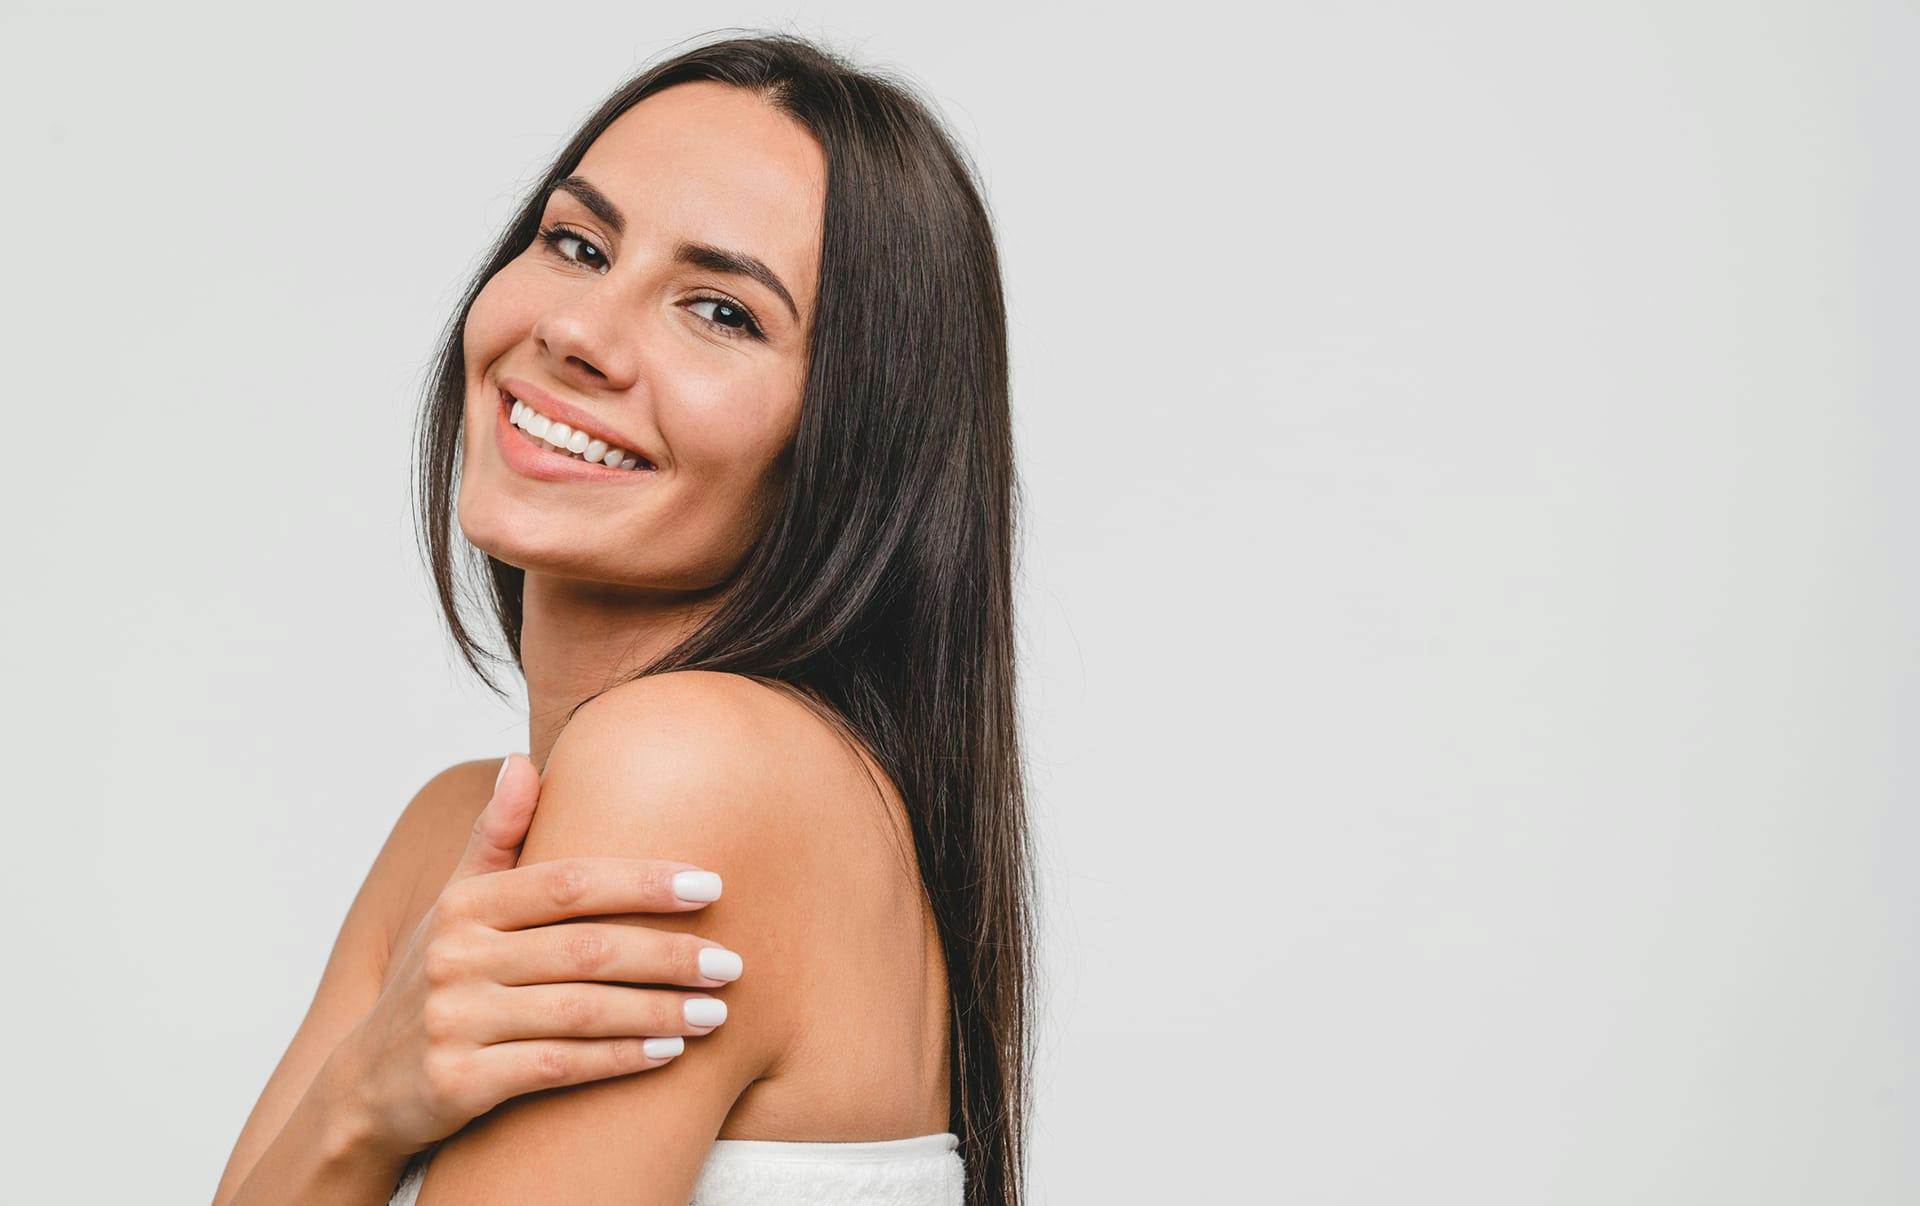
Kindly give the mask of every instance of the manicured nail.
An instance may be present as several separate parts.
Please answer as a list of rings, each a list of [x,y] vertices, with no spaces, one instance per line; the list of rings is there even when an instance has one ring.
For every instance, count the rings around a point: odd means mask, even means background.
[[[726,1002],[717,998],[693,998],[684,1002],[683,1013],[688,1024],[698,1026],[716,1026],[723,1023],[728,1015]]]
[[[679,1036],[649,1038],[643,1042],[643,1053],[650,1059],[662,1059],[680,1055],[685,1049],[684,1039]]]
[[[730,981],[739,977],[743,970],[743,962],[740,955],[724,948],[710,947],[701,949],[698,954],[698,963],[701,974],[706,977]]]
[[[494,789],[497,792],[511,761],[511,754],[503,759],[499,770],[497,774]]]
[[[719,874],[709,871],[683,871],[674,875],[672,881],[674,894],[681,900],[694,901],[711,901],[719,899],[723,890]]]

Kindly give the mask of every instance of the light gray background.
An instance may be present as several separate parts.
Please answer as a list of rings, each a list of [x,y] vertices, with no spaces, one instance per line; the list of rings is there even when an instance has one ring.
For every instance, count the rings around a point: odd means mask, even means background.
[[[437,329],[512,202],[579,119],[638,64],[707,28],[776,23],[917,79],[981,162],[1005,257],[1026,520],[1020,616],[1046,956],[1032,1183],[1037,1202],[1894,1203],[1920,1196],[1916,941],[1916,509],[1920,19],[1896,3],[1467,3],[803,6],[241,5],[0,3],[6,392],[4,678],[7,809],[6,1200],[205,1202],[245,1115],[308,1002],[341,915],[401,805],[438,768],[525,746],[519,718],[456,672],[412,549],[405,484],[411,415]]]

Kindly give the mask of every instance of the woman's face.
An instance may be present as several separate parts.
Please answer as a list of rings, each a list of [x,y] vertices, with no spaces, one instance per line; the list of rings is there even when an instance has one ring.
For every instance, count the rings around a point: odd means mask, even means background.
[[[493,557],[523,569],[579,579],[673,590],[700,590],[725,581],[757,534],[776,483],[774,465],[797,426],[821,244],[826,177],[825,154],[807,130],[744,89],[704,81],[671,86],[628,109],[595,140],[570,179],[547,198],[540,237],[485,284],[470,310],[463,337],[467,380],[458,518],[466,538]],[[547,434],[538,439],[510,421],[515,409],[507,393],[533,408],[522,422]],[[632,468],[606,465],[610,445],[624,452]]]

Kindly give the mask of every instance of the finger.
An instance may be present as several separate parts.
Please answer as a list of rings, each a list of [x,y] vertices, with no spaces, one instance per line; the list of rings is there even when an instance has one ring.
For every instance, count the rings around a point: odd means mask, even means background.
[[[512,1040],[552,1037],[593,1038],[644,1035],[706,1035],[726,1022],[727,1002],[713,996],[676,990],[574,982],[491,988],[484,993],[478,1010],[470,1019],[472,1040],[484,1044]]]
[[[691,934],[617,922],[573,922],[495,934],[483,939],[479,954],[491,979],[503,986],[586,981],[714,987],[735,980],[744,972],[741,956],[723,946]]]
[[[480,1048],[470,1056],[479,1078],[494,1089],[489,1095],[504,1100],[544,1088],[584,1083],[659,1067],[685,1051],[685,1039],[677,1036],[658,1037],[624,1036],[607,1039],[540,1039],[504,1042]]]
[[[720,875],[683,861],[602,856],[574,856],[496,871],[470,879],[455,910],[499,930],[516,930],[557,922],[570,917],[632,913],[676,913],[701,908],[720,896]]]
[[[465,850],[449,882],[514,866],[530,825],[538,800],[540,779],[531,762],[524,755],[509,754],[503,761],[489,802],[476,819]]]

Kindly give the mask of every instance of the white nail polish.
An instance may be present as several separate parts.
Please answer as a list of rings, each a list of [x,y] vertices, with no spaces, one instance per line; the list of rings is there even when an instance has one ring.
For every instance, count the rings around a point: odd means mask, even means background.
[[[674,875],[672,881],[674,894],[680,899],[690,901],[714,901],[721,896],[722,889],[721,880],[718,874],[710,871],[683,871]]]
[[[730,981],[739,977],[743,970],[743,962],[740,955],[724,948],[710,947],[701,949],[698,954],[698,963],[701,974],[706,977]]]
[[[715,998],[696,998],[685,1001],[683,1009],[684,1017],[688,1024],[699,1026],[716,1026],[724,1022],[727,1016],[727,1006],[725,1001]]]
[[[643,1052],[649,1059],[661,1059],[679,1055],[684,1052],[684,1038],[678,1036],[649,1038],[643,1041]]]

